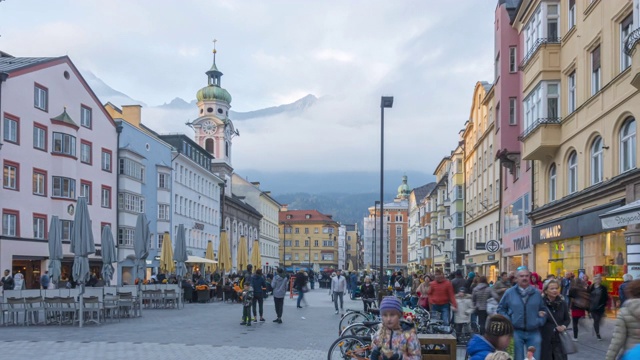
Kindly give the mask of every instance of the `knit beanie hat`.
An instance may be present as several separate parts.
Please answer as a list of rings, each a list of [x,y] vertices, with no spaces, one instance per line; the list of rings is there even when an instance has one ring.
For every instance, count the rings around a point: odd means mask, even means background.
[[[468,274],[468,278],[472,279],[473,278],[475,277],[475,273],[473,272],[469,272]]]
[[[402,306],[399,300],[394,296],[388,296],[383,298],[379,308],[380,312],[382,312],[386,310],[395,310],[399,312],[401,314],[403,313]]]
[[[490,316],[487,320],[485,329],[485,333],[492,336],[499,337],[505,335],[511,335],[515,332],[512,324],[507,318],[499,314],[495,314]]]

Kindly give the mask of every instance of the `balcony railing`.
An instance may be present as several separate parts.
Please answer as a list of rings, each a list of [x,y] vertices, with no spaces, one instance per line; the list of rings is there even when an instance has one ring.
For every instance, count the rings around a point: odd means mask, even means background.
[[[624,50],[625,52],[628,56],[632,56],[636,48],[637,43],[640,41],[640,28],[636,28],[634,31],[629,34],[625,40]]]
[[[537,120],[532,124],[522,133],[519,135],[518,140],[522,142],[523,141],[535,130],[539,127],[543,125],[554,124],[560,124],[561,122],[561,118],[540,118]]]
[[[541,45],[546,44],[559,44],[561,41],[561,37],[549,37],[547,38],[540,38],[534,43],[532,48],[531,49],[526,55],[521,62],[518,69],[522,70],[527,64],[531,59]]]

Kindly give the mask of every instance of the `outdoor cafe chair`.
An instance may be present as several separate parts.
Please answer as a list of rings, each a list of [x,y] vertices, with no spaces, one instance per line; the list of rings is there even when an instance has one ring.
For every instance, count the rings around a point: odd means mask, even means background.
[[[119,295],[112,295],[106,294],[103,299],[103,319],[106,321],[107,318],[115,319],[116,317],[120,322],[119,309]]]
[[[44,301],[45,313],[45,324],[55,323],[57,324],[61,324],[61,319],[60,308],[61,306],[60,297],[54,296],[56,297],[45,297]]]
[[[135,314],[135,307],[136,307],[134,299],[131,292],[118,292],[117,295],[119,297],[118,304],[119,310],[120,308],[121,315],[125,315],[125,314],[129,317],[133,317]]]
[[[74,297],[60,297],[60,306],[59,310],[61,319],[60,325],[61,324],[66,321],[73,325],[76,321],[78,313],[78,308],[77,303]]]
[[[84,318],[85,323],[92,322],[99,325],[102,311],[102,304],[97,296],[89,296],[87,297],[83,297],[83,305],[84,309],[83,310],[86,315]]]
[[[44,321],[46,324],[46,319],[45,308],[42,296],[37,296],[33,297],[25,297],[25,325],[33,324],[37,324],[41,323],[39,320],[39,313],[42,312],[45,317]]]
[[[7,326],[10,322],[12,325],[16,325],[19,323],[20,315],[22,314],[24,320],[26,321],[26,310],[24,298],[19,298],[9,297],[7,299],[5,311],[7,312],[8,317],[8,321],[4,322]]]
[[[175,289],[167,289],[165,290],[164,291],[164,298],[165,306],[168,307],[170,303],[172,307],[177,308],[178,304],[178,299],[179,301],[178,295]]]

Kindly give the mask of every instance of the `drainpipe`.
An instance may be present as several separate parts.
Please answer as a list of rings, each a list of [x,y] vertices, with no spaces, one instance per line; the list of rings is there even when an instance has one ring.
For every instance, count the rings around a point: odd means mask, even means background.
[[[0,115],[2,114],[2,110],[1,112],[2,106],[2,83],[6,81],[9,76],[9,74],[5,72],[0,72]],[[1,149],[2,145],[0,142],[0,147]]]
[[[534,179],[535,165],[535,161],[531,160],[531,169],[530,180],[531,184],[530,203],[530,209],[527,211],[532,212],[535,207],[534,202],[534,198],[535,184]],[[531,258],[529,262],[531,264],[528,268],[536,268],[532,265],[535,265],[535,249],[532,243],[532,239],[533,227],[534,223],[532,218],[529,216],[529,224],[531,229],[530,232],[530,238]]]
[[[120,247],[118,239],[119,227],[119,216],[118,205],[117,201],[119,192],[120,184],[119,179],[119,175],[116,171],[116,176],[117,176],[115,193],[116,197],[116,204],[115,202],[116,212],[117,216],[116,217],[115,231],[116,235],[116,247],[117,259],[121,258],[120,257]],[[119,162],[120,154],[120,136],[123,130],[123,126],[121,122],[116,122],[117,143],[116,154],[116,167]],[[120,261],[118,261],[118,282],[121,287],[123,285],[122,280],[122,267]],[[111,205],[114,206],[114,204]]]

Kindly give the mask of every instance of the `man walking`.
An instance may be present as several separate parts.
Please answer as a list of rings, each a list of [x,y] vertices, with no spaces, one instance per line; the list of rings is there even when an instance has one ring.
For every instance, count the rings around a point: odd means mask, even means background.
[[[562,294],[567,305],[569,308],[570,302],[569,293],[571,285],[571,282],[573,278],[573,273],[571,272],[566,272],[564,278],[562,278],[561,283],[561,294]]]
[[[347,283],[345,277],[341,275],[341,271],[339,268],[336,272],[336,276],[332,279],[331,284],[331,292],[333,296],[334,303],[335,309],[335,314],[339,314],[338,303],[338,298],[340,302],[340,311],[344,314],[343,307],[343,295],[347,288]]]
[[[500,301],[507,289],[511,288],[511,284],[508,279],[508,273],[506,272],[502,272],[499,280],[494,284],[493,289],[498,297],[497,301]]]
[[[530,285],[531,274],[525,266],[519,267],[516,275],[517,285],[506,290],[498,306],[498,313],[508,318],[513,325],[515,330],[514,337],[515,353],[514,360],[524,360],[525,350],[532,345],[536,350],[533,358],[540,359],[541,338],[540,329],[546,322],[546,318],[545,305],[538,289]]]
[[[450,318],[451,310],[455,311],[457,307],[455,296],[451,282],[444,277],[442,270],[438,269],[435,272],[435,281],[429,282],[428,298],[431,305],[431,310],[435,312],[440,312],[443,321],[443,325],[448,326],[450,322]]]
[[[466,282],[462,275],[462,271],[460,270],[456,270],[455,273],[455,278],[451,281],[453,286],[454,294],[458,294],[461,288],[465,287],[465,282]]]
[[[272,322],[282,323],[283,308],[284,300],[289,282],[282,268],[278,268],[276,274],[273,278],[271,285],[273,292],[274,301],[276,314],[277,318]]]
[[[50,284],[50,278],[46,269],[44,273],[41,277],[40,282],[43,290],[44,289],[48,289]]]
[[[257,322],[257,318],[258,312],[260,317],[259,320],[263,323],[265,320],[263,316],[263,306],[264,292],[266,289],[266,282],[262,274],[262,269],[257,269],[255,273],[251,278],[251,286],[253,289],[252,312],[253,312],[253,322]]]
[[[15,285],[15,283],[13,277],[12,277],[9,269],[4,270],[4,276],[0,282],[1,285],[3,290],[13,290]]]

